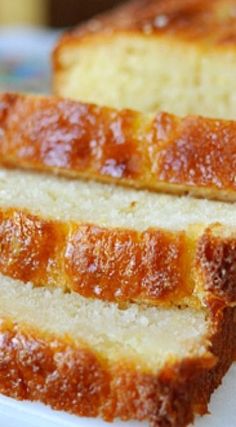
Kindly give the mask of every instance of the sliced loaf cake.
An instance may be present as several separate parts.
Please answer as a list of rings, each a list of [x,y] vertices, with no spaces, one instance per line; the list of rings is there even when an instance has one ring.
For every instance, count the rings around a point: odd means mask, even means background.
[[[142,130],[150,120],[131,112],[118,112],[59,99],[3,95],[0,104],[0,314],[0,392],[14,398],[41,401],[56,409],[65,410],[81,416],[102,417],[106,420],[148,420],[153,427],[186,427],[196,415],[205,413],[211,394],[220,383],[235,356],[236,334],[235,320],[236,284],[236,206],[234,202],[212,201],[184,196],[168,195],[89,181],[89,177],[144,188],[142,177],[134,175],[127,181],[124,175],[103,177],[101,158],[110,159],[125,167],[129,157],[137,165],[139,149],[142,166],[149,173],[152,163],[146,157],[158,144],[165,145],[164,128],[158,127],[161,134],[155,141],[135,137],[129,152],[126,147],[135,128],[130,117],[134,117]],[[234,159],[234,138],[225,137],[223,146],[216,130],[205,139],[218,139],[207,162],[213,174],[205,175],[204,194],[211,198],[233,200],[234,188],[227,164]],[[222,149],[226,154],[226,163],[221,165],[222,176],[228,177],[216,186],[218,170],[214,163]],[[213,121],[224,136],[234,128],[234,123]],[[127,124],[128,134],[120,132],[121,116]],[[197,179],[192,187],[197,189],[200,183]],[[190,186],[188,179],[184,178],[184,185]],[[112,156],[113,146],[119,151]],[[205,167],[204,156],[199,164]],[[181,185],[176,192],[182,194]]]

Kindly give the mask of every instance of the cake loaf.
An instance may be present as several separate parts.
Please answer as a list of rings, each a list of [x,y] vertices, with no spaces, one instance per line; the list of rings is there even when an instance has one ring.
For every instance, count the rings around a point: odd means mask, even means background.
[[[178,115],[197,114],[215,118],[228,118],[235,119],[236,103],[236,11],[236,0],[134,0],[109,13],[98,17],[64,35],[58,43],[53,56],[54,76],[54,90],[57,95],[94,103],[121,108],[127,107],[149,112],[158,111],[167,111]]]

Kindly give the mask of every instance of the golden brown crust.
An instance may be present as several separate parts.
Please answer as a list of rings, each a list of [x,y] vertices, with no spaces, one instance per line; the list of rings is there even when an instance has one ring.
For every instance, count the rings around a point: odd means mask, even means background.
[[[203,276],[203,281],[205,284],[205,289],[214,293],[215,297],[222,298],[229,303],[234,303],[236,299],[236,241],[232,236],[222,239],[219,235],[215,236],[213,230],[208,229],[202,238],[201,237],[198,246],[196,260],[199,271],[201,271]]]
[[[180,120],[175,124],[173,117],[167,114],[160,114],[154,122],[154,132],[156,131],[157,135],[154,133],[151,151],[152,165],[152,169],[159,180],[170,184],[185,185],[190,188],[194,186],[207,189],[213,193],[216,189],[230,191],[236,188],[236,122],[212,120],[194,116],[190,116]],[[164,136],[162,139],[163,146],[159,143],[157,148],[155,142],[161,140],[160,133]]]
[[[169,362],[158,372],[148,372],[137,366],[133,362],[121,361],[111,365],[102,355],[97,354],[95,350],[75,343],[68,338],[62,338],[51,336],[26,326],[14,324],[8,320],[2,321],[0,329],[0,393],[19,399],[38,401],[51,405],[54,409],[67,411],[82,416],[88,416],[92,417],[101,416],[107,421],[111,421],[118,417],[124,420],[134,419],[141,420],[148,420],[153,427],[184,427],[193,420],[194,413],[206,413],[209,399],[212,392],[220,383],[223,376],[231,364],[233,359],[236,327],[233,318],[233,309],[227,309],[217,313],[214,323],[213,329],[209,335],[209,346],[210,354],[195,358]]]
[[[86,297],[97,298],[110,301],[125,302],[135,301],[153,304],[168,304],[174,299],[178,304],[184,298],[192,294],[190,255],[192,243],[183,232],[170,232],[159,229],[142,232],[126,229],[112,229],[81,223],[76,224],[69,222],[63,223],[53,220],[41,218],[19,209],[1,209],[0,214],[0,273],[25,282],[29,281],[38,286],[60,286],[66,289],[75,291]]]
[[[0,271],[5,274],[13,278],[27,282],[31,281],[37,284],[42,283],[48,279],[50,284],[53,279],[56,280],[56,271],[62,270],[59,265],[60,255],[63,251],[65,244],[66,227],[59,223],[42,219],[23,212],[16,209],[10,209],[5,211],[0,209]]]
[[[70,33],[65,35],[59,43],[56,52],[67,43],[73,43],[92,35],[104,34],[110,36],[112,32],[130,32],[140,33],[147,37],[150,36],[167,36],[173,38],[178,38],[193,43],[203,44],[206,46],[228,46],[235,50],[236,34],[236,15],[235,10],[236,4],[235,0],[158,0],[133,0],[118,8],[103,15],[98,16]],[[55,61],[57,54],[55,53]]]
[[[0,164],[10,167],[19,167],[62,174],[66,176],[89,178],[158,191],[162,191],[179,194],[187,193],[208,198],[231,201],[236,201],[236,121],[215,120],[192,116],[181,119],[166,113],[161,113],[153,118],[128,110],[116,110],[50,97],[37,97],[9,94],[0,96]]]
[[[66,272],[72,279],[72,288],[87,297],[91,296],[113,301],[125,302],[129,301],[146,302],[150,304],[170,303],[173,299],[177,304],[187,296],[191,295],[192,289],[192,282],[189,278],[189,254],[191,245],[184,233],[172,233],[167,231],[155,229],[140,233],[132,230],[104,229],[93,226],[82,226],[77,228],[71,237],[67,246],[66,257]]]
[[[223,304],[236,303],[235,261],[236,257],[236,235],[230,238],[221,236],[224,229],[219,226],[216,234],[214,226],[197,232],[190,229],[183,232],[172,232],[162,229],[150,229],[143,232],[128,229],[106,228],[84,223],[62,222],[33,215],[26,211],[12,208],[8,209],[0,209],[0,273],[25,282],[31,282],[37,286],[61,287],[67,290],[77,292],[83,296],[121,303],[135,302],[153,305],[185,305],[198,306],[203,300],[207,301],[214,296],[220,299]]]

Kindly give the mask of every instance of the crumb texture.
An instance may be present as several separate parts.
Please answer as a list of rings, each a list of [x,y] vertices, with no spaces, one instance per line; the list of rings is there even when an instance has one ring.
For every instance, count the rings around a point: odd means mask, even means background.
[[[157,227],[173,230],[182,230],[193,224],[200,224],[209,225],[213,223],[219,223],[232,227],[236,227],[236,204],[196,199],[187,196],[179,197],[152,193],[145,191],[140,191],[103,184],[64,179],[43,174],[32,173],[14,170],[0,168],[0,207],[9,208],[13,207],[26,209],[33,214],[65,221],[79,221],[106,227],[128,228],[142,231]]]
[[[44,288],[33,288],[29,283],[26,287],[19,281],[15,281],[1,275],[0,290],[0,318],[9,318],[18,323],[29,325],[45,332],[64,337],[70,337],[83,345],[95,348],[100,355],[111,361],[116,361],[123,358],[144,366],[154,371],[166,361],[171,358],[177,359],[187,356],[194,356],[203,354],[206,349],[204,342],[207,333],[208,323],[205,318],[206,312],[192,309],[180,310],[176,308],[169,309],[143,308],[134,304],[126,309],[119,309],[116,304],[89,300],[74,293],[66,294],[59,290],[48,290]]]

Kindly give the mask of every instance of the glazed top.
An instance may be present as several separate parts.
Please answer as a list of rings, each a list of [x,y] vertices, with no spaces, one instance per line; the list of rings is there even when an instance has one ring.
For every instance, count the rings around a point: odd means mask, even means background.
[[[193,41],[200,41],[207,44],[214,45],[224,45],[236,46],[236,0],[133,0],[124,5],[98,17],[79,27],[71,33],[64,37],[73,39],[82,36],[93,33],[109,33],[119,31],[131,31],[140,32],[148,36],[155,34],[162,35],[178,36],[186,40]]]
[[[181,119],[167,113],[160,113],[154,116],[145,115],[129,110],[118,110],[52,97],[39,97],[16,94],[1,94],[0,99],[0,164],[9,167],[20,167],[43,171],[55,170],[63,175],[77,177],[87,177],[108,182],[118,182],[138,188],[144,188],[155,191],[163,190],[168,193],[183,194],[188,193],[218,200],[236,202],[236,121],[216,120],[194,116],[188,116]]]

